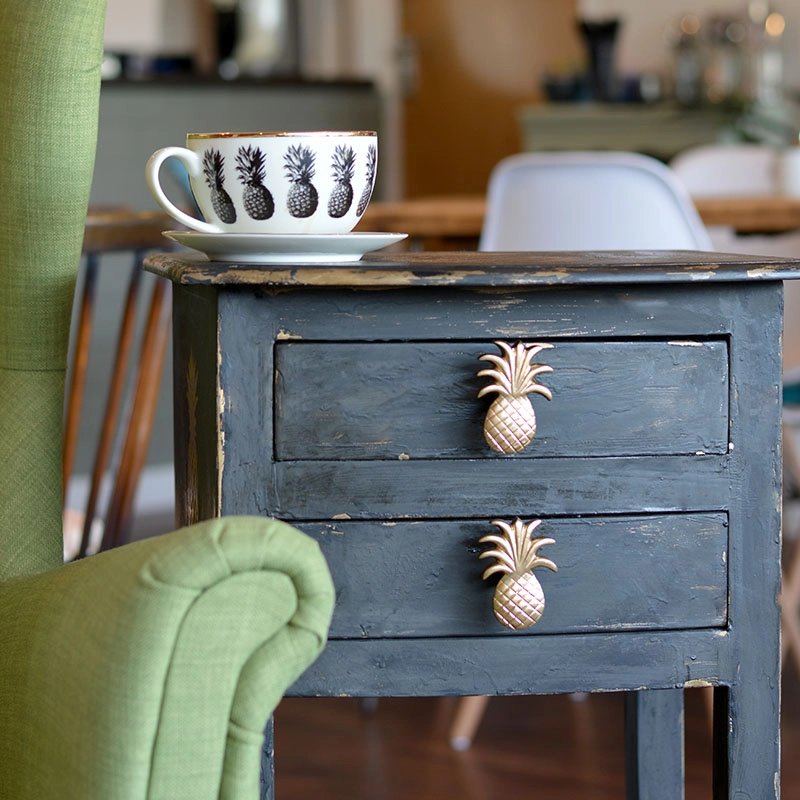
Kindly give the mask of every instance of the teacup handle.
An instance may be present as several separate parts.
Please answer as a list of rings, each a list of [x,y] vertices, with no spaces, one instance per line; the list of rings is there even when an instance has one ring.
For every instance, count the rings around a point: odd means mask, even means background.
[[[225,232],[223,228],[201,220],[186,213],[173,204],[166,195],[160,184],[159,175],[161,166],[165,160],[171,157],[175,157],[184,164],[190,176],[197,177],[201,174],[203,166],[200,156],[187,148],[172,146],[157,150],[147,161],[145,169],[146,182],[153,196],[162,208],[171,216],[191,229],[206,233],[212,233],[216,234]]]

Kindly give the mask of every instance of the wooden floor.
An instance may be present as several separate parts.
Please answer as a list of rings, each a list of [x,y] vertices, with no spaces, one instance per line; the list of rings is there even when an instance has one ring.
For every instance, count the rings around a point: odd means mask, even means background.
[[[507,698],[493,699],[471,750],[456,753],[448,745],[447,732],[456,700],[426,698],[381,700],[374,714],[364,713],[355,699],[285,699],[276,713],[277,800],[296,800],[321,797],[339,800],[513,800],[530,797],[540,800],[619,800],[624,797],[621,694],[597,694],[580,701],[567,696]],[[686,800],[708,800],[711,796],[709,724],[702,690],[690,690],[686,700]],[[789,664],[783,679],[782,797],[786,800],[800,799],[800,679]]]

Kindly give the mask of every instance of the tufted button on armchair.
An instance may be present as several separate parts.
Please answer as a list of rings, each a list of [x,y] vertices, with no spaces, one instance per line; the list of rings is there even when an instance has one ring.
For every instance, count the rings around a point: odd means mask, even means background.
[[[104,14],[103,0],[5,0],[0,6],[0,277],[0,799],[5,800],[135,800],[257,797],[263,727],[282,694],[323,647],[333,605],[333,589],[327,567],[315,542],[282,522],[255,518],[222,518],[62,566],[61,432],[66,354],[73,289],[78,267],[95,150]]]

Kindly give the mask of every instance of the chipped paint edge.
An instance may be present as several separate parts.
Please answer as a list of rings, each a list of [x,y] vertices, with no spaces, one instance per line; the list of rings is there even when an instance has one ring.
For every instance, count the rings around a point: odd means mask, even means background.
[[[218,318],[216,329],[216,379],[217,451],[216,456],[217,460],[216,469],[217,488],[215,502],[215,513],[218,518],[222,516],[223,475],[225,464],[225,432],[223,428],[223,422],[226,403],[225,391],[220,382],[222,359],[222,353],[220,341],[220,326]]]

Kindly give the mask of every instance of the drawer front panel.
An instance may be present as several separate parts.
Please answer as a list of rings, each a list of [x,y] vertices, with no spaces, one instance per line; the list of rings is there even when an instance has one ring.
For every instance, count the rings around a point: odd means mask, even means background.
[[[275,451],[277,460],[415,459],[497,457],[483,437],[483,419],[495,396],[476,397],[490,379],[477,376],[478,370],[490,366],[478,356],[499,350],[489,341],[461,343],[343,343],[287,342],[276,345]],[[540,375],[540,382],[553,391],[552,402],[537,394],[531,395],[538,425],[535,439],[518,457],[555,456],[726,453],[728,446],[728,353],[726,341],[557,341],[535,359],[553,367],[553,372]]]
[[[538,554],[555,562],[559,570],[535,569],[547,602],[542,618],[524,634],[711,627],[724,626],[727,618],[727,516],[719,513],[699,513],[634,516],[544,519],[535,536],[552,537],[556,543],[542,548]],[[461,521],[301,523],[297,526],[319,541],[332,572],[338,592],[330,638],[373,638],[511,635],[493,616],[492,599],[497,577],[481,578],[491,559],[477,557],[489,547],[478,542],[481,537],[498,531],[489,521]]]
[[[362,520],[526,516],[533,507],[537,513],[549,516],[608,515],[642,512],[657,513],[726,509],[730,503],[731,481],[730,457],[715,456],[634,457],[630,458],[587,458],[489,459],[293,462],[278,463],[271,471],[276,491],[260,505],[247,507],[251,513],[274,515],[290,521],[355,519]],[[241,497],[257,496],[262,486],[255,477],[241,489]],[[237,504],[223,510],[230,514],[241,510],[241,498]]]

